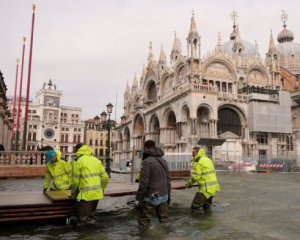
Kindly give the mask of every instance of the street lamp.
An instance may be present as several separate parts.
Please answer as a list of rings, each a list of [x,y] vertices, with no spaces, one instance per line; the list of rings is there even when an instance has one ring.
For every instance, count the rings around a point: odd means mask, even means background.
[[[104,110],[101,114],[101,121],[103,124],[104,128],[106,128],[108,132],[108,135],[106,145],[106,171],[110,177],[111,168],[110,167],[110,127],[111,129],[110,122],[110,115],[112,112],[113,105],[110,103],[106,105],[107,109],[107,113]],[[108,119],[107,121],[107,116],[108,114]]]

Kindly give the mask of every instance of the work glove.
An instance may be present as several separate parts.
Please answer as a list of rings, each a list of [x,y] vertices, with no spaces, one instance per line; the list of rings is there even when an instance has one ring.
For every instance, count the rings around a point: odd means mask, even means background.
[[[135,179],[135,183],[139,183],[140,182],[139,179]]]
[[[188,183],[186,185],[185,183],[185,188],[192,188],[192,185]]]
[[[48,188],[43,188],[43,193],[46,193],[47,189]]]

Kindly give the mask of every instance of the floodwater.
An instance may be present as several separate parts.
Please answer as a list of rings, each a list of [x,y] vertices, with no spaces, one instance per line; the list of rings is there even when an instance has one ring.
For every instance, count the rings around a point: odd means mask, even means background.
[[[116,198],[106,198],[99,203],[98,207],[97,216],[100,220],[97,225],[75,227],[60,224],[31,224],[0,227],[0,239],[98,239],[206,239],[221,240],[265,239],[269,240],[278,239],[300,239],[300,173],[274,173],[270,174],[262,173],[242,173],[218,172],[221,191],[214,198],[214,204],[211,213],[197,212],[190,213],[190,205],[197,189],[179,190],[172,191],[172,200],[169,211],[170,222],[168,226],[161,226],[156,219],[152,220],[151,228],[144,232],[139,230],[137,222],[138,213],[136,209],[127,205],[127,201],[134,197],[130,196]],[[42,190],[42,179],[22,179],[18,180],[0,180],[0,191],[31,191]],[[129,175],[112,175],[113,179],[129,179]]]

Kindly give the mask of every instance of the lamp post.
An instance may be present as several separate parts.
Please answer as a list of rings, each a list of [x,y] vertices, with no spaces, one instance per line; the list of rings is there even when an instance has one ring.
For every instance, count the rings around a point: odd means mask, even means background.
[[[110,177],[111,168],[110,167],[110,127],[111,129],[110,122],[110,115],[112,112],[113,105],[110,103],[106,105],[107,109],[107,113],[104,110],[101,114],[101,121],[103,124],[103,126],[107,129],[108,137],[107,135],[106,150],[106,171]],[[108,120],[105,119],[107,119],[107,115],[108,115]]]

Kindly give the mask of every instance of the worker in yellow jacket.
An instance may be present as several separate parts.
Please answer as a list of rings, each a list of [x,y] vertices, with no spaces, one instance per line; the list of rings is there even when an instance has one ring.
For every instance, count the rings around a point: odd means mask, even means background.
[[[58,151],[51,150],[47,152],[46,157],[46,171],[44,183],[44,188],[43,192],[46,192],[50,186],[51,190],[65,190],[70,189],[70,180],[71,168],[70,164],[66,163],[65,161],[61,160],[61,153],[62,152]],[[50,185],[52,180],[52,183],[51,188]]]
[[[100,160],[92,156],[92,149],[85,145],[79,144],[78,145],[76,153],[77,158],[72,164],[71,192],[73,199],[76,199],[76,211],[77,219],[79,223],[84,223],[94,221],[94,216],[99,200],[103,198],[104,192],[109,180],[109,177],[104,168]]]
[[[196,194],[193,200],[191,207],[193,209],[198,209],[202,207],[205,211],[211,208],[213,197],[220,189],[217,179],[216,172],[212,160],[205,155],[204,149],[197,146],[193,148],[193,153],[192,151],[193,159],[192,158],[193,165],[191,175],[191,177],[187,183],[186,187],[191,188],[193,183],[198,183],[199,190]]]

